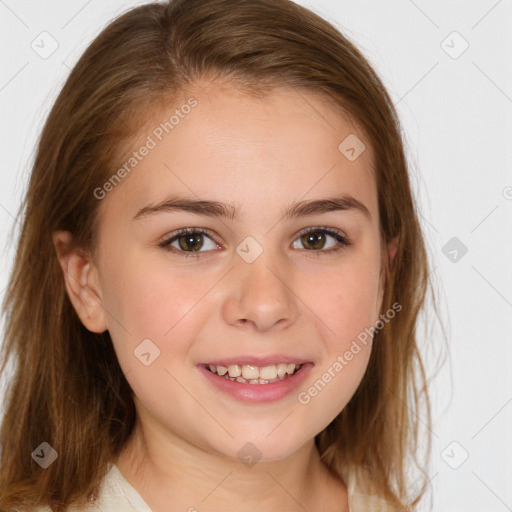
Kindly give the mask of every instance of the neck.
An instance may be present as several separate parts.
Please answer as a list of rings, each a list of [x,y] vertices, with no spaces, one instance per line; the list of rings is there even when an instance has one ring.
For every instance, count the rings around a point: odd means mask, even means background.
[[[136,489],[153,512],[196,511],[213,511],[237,510],[241,512],[259,510],[278,510],[297,511],[310,510],[341,511],[347,509],[347,495],[343,482],[332,474],[322,462],[313,439],[284,460],[266,462],[261,461],[249,467],[242,463],[194,445],[153,425],[142,425],[138,422],[130,441],[114,462],[128,482]]]

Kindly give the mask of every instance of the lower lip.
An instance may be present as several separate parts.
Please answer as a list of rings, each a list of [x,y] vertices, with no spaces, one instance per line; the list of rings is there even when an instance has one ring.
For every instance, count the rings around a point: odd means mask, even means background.
[[[304,363],[296,373],[289,377],[277,382],[266,384],[250,384],[233,381],[217,375],[208,370],[202,365],[198,366],[199,371],[215,386],[221,391],[226,393],[241,401],[256,403],[274,402],[283,398],[297,388],[303,383],[313,366],[313,363]]]

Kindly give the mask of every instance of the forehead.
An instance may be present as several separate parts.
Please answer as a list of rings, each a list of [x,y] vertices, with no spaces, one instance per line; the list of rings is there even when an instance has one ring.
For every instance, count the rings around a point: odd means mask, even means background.
[[[118,162],[118,166],[129,170],[102,203],[101,208],[132,207],[164,199],[165,195],[181,193],[199,198],[219,200],[226,199],[246,206],[255,205],[268,210],[286,203],[344,193],[356,196],[372,210],[376,210],[376,190],[374,177],[372,148],[363,131],[326,97],[321,94],[295,88],[279,88],[261,98],[241,91],[234,84],[222,83],[199,84],[175,97],[173,103],[154,110]],[[115,201],[122,196],[126,201]]]

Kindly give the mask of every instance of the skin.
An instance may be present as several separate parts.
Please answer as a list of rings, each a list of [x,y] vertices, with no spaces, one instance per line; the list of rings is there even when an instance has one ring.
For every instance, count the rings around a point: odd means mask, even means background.
[[[97,251],[65,251],[72,237],[68,232],[55,232],[54,241],[64,272],[68,294],[85,327],[94,332],[109,331],[121,366],[133,391],[139,421],[132,439],[115,461],[123,474],[153,510],[179,511],[275,510],[349,510],[345,483],[327,470],[314,446],[314,436],[324,429],[348,403],[364,375],[371,350],[370,342],[306,406],[298,402],[297,393],[308,389],[348,349],[357,335],[379,319],[385,275],[383,266],[394,259],[397,240],[385,245],[380,238],[377,193],[372,167],[372,150],[362,131],[342,116],[320,95],[283,88],[262,99],[250,97],[228,83],[218,81],[207,85],[199,83],[168,110],[160,110],[140,133],[141,141],[192,94],[199,103],[100,203]],[[244,403],[216,389],[197,370],[196,364],[242,355],[288,354],[314,362],[306,382],[289,395],[273,403]],[[163,212],[132,220],[140,208],[162,201],[171,194],[235,204],[241,217],[235,221],[184,212]],[[367,206],[369,217],[357,210],[337,211],[282,220],[281,210],[292,203],[348,194]],[[205,237],[199,258],[185,258],[175,242],[175,252],[158,246],[160,241],[182,227],[208,228],[216,239]],[[337,253],[327,251],[339,242],[327,235],[325,249],[307,249],[300,230],[320,226],[338,230],[354,242]],[[338,145],[352,132],[366,144],[366,150],[352,163],[338,149]],[[243,260],[234,249],[249,235],[261,245],[263,253],[251,264]],[[147,367],[134,356],[134,350],[147,337],[159,348],[160,356]],[[261,460],[249,468],[240,461],[236,453],[249,441],[263,454]]]

